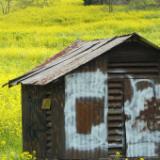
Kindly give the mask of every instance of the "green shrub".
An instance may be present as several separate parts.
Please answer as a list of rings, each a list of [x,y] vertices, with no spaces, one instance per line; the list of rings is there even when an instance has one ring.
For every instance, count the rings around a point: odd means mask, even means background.
[[[157,5],[156,4],[155,0],[131,0],[129,3],[129,7],[135,9],[140,9],[147,8],[149,6]]]

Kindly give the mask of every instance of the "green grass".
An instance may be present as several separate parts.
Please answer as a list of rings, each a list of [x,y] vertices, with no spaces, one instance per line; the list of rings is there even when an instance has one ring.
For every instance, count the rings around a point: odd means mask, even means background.
[[[131,10],[123,6],[116,6],[113,13],[107,13],[107,6],[83,6],[82,0],[62,0],[58,3],[55,3],[51,6],[43,8],[38,8],[32,7],[16,11],[4,16],[0,14],[0,85],[1,85],[10,79],[22,74],[41,62],[48,57],[54,54],[77,39],[87,40],[111,37],[117,35],[125,34],[133,32],[137,32],[146,38],[160,46],[160,12],[159,8],[153,8],[142,10]],[[0,88],[0,156],[9,154],[14,152],[21,153],[21,118],[20,95],[20,86],[9,89],[7,88]]]

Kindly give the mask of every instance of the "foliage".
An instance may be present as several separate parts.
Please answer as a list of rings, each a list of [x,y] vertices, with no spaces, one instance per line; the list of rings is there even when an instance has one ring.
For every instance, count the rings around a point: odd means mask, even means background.
[[[116,160],[120,160],[124,159],[121,152],[117,151],[114,156],[114,158],[110,158]],[[135,160],[146,160],[142,157],[138,158],[135,159],[134,157]],[[125,160],[129,160],[134,158],[125,158]]]
[[[8,14],[10,11],[12,0],[0,0],[0,6],[3,14]]]
[[[115,155],[114,160],[119,160],[123,157],[122,156],[121,152],[117,151]]]
[[[10,13],[10,11],[15,11],[13,10],[21,9],[25,8],[29,6],[42,7],[49,6],[49,4],[53,4],[54,1],[52,0],[0,0],[0,7],[2,8],[0,8],[2,12],[2,14],[5,14],[3,15]]]
[[[113,4],[115,5],[119,4],[123,4],[128,5],[129,9],[142,9],[150,7],[159,7],[160,3],[160,0],[84,0],[84,4],[86,5],[97,4],[107,4],[108,6],[108,8],[109,12],[113,12]]]
[[[54,1],[52,0],[53,1],[49,0],[17,0],[16,6],[19,8],[25,8],[29,6],[33,6],[42,7],[48,6],[50,4],[52,4],[50,3]]]
[[[34,151],[33,154],[28,153],[30,152],[23,152],[19,154],[18,154],[14,152],[11,152],[7,155],[3,155],[1,156],[1,160],[37,160],[36,155],[36,154]]]
[[[154,0],[139,0],[141,1],[137,0],[131,0],[129,3],[130,8],[134,8],[137,9],[135,8],[139,9],[146,8],[151,5],[155,5],[158,3]]]
[[[88,5],[91,4],[103,4],[107,3],[108,5],[109,1],[110,1],[114,4],[124,4],[135,3],[133,4],[137,3],[137,7],[139,4],[145,4],[146,5],[154,3],[155,5],[156,3],[159,4],[160,2],[160,0],[138,0],[140,1],[137,0],[84,0],[84,4]]]
[[[127,34],[133,32],[137,32],[160,46],[160,9],[155,9],[141,10],[137,11],[128,9],[126,6],[115,6],[113,14],[106,12],[107,8],[106,6],[83,6],[83,0],[62,0],[49,5],[48,7],[39,8],[34,6],[26,8],[22,10],[18,10],[7,15],[0,15],[0,86],[5,83],[10,79],[22,74],[38,64],[48,57],[54,54],[76,40],[79,39],[87,40],[105,38],[123,34]],[[21,118],[20,95],[20,86],[9,89],[0,87],[0,157],[6,157],[3,155],[9,155],[13,152],[20,156],[21,152]]]
[[[46,7],[56,4],[54,3],[58,3],[61,1],[49,0],[0,0],[0,9],[3,15],[10,13],[10,11],[13,11],[22,9],[33,6],[36,7]],[[80,0],[85,4],[83,5],[100,4],[107,4],[109,8],[109,12],[112,12],[113,8],[113,4],[126,4],[130,6],[130,8],[139,8],[137,9],[146,8],[148,6],[152,5],[159,6],[160,4],[160,0],[126,0]]]

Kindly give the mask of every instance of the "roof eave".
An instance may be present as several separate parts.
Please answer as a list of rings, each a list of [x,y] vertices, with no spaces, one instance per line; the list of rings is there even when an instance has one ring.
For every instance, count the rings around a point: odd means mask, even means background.
[[[116,47],[117,46],[125,42],[131,38],[135,38],[139,41],[143,42],[147,45],[152,47],[159,51],[160,49],[159,47],[146,39],[136,33],[132,33],[132,34],[125,35],[112,38],[109,42],[111,42],[115,40],[117,39],[115,38],[127,37],[124,39],[125,40],[121,42],[116,44],[112,47],[106,51],[105,51],[102,53],[100,54],[104,54],[104,53],[109,51]],[[31,71],[32,72],[28,72],[28,74],[25,74],[17,78],[11,80],[4,84],[3,87],[8,85],[10,87],[20,84],[26,84],[22,82],[26,80],[24,79],[28,79],[33,76],[37,74],[38,74],[40,73],[33,74],[32,73],[34,73],[34,69],[33,72]],[[42,84],[40,83],[41,84],[36,84],[32,83],[35,85],[45,85],[51,82],[49,81],[46,82]],[[56,79],[53,78],[52,81],[56,80],[57,79],[60,77],[64,76],[65,75],[61,75],[58,77],[57,75]],[[100,56],[99,54],[97,57]],[[73,70],[76,69],[75,67]],[[88,61],[84,62],[87,63],[87,62]],[[83,65],[83,64],[84,63],[80,64]]]

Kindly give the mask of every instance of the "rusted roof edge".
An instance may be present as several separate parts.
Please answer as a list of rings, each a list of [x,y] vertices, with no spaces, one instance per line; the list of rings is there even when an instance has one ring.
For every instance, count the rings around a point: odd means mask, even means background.
[[[16,85],[21,84],[21,79],[35,72],[41,68],[38,67],[40,67],[50,60],[50,59],[54,59],[55,57],[55,60],[58,56],[56,55],[59,55],[64,52],[68,49],[71,48],[80,42],[84,42],[80,40],[78,40],[72,43],[72,44],[68,46],[58,53],[53,56],[52,56],[46,60],[41,64],[35,67],[30,71],[24,74],[22,74],[22,75],[15,78],[11,80],[10,80],[6,83],[1,86],[4,87],[8,85],[9,88]]]
[[[23,75],[11,80],[1,86],[3,87],[8,85],[10,87],[17,85],[20,83],[24,84],[22,82],[25,78],[27,79],[31,77],[29,76],[34,76],[34,72],[39,71],[37,70],[41,70],[41,68],[37,68],[43,65],[44,64],[46,63],[43,63],[42,64],[35,68],[31,71]],[[109,39],[108,43],[115,40],[116,38],[125,37],[129,36],[127,40],[134,36],[137,38],[138,38],[138,40],[142,41],[148,45],[158,50],[160,50],[160,48],[158,46],[144,38],[136,33],[131,33],[133,34],[128,34],[120,36],[116,36],[111,39]],[[65,48],[65,49],[58,53],[59,54],[61,53],[70,47],[74,46],[77,41],[73,43],[71,44],[73,45],[69,45],[71,46]],[[55,56],[56,58],[57,53],[56,55],[50,58],[46,61],[44,62],[46,62],[50,59],[53,59],[53,61]],[[40,72],[36,73],[36,74],[40,74],[42,72],[43,72],[43,70],[39,73]],[[110,50],[117,46],[118,45],[120,44],[115,45],[113,48],[110,49]],[[122,42],[123,44],[126,40],[123,42]],[[96,41],[95,39],[93,42]],[[92,42],[91,40],[90,42]],[[51,67],[53,67],[52,65]],[[45,69],[47,69],[46,67]]]

